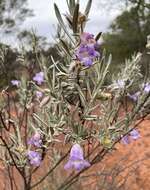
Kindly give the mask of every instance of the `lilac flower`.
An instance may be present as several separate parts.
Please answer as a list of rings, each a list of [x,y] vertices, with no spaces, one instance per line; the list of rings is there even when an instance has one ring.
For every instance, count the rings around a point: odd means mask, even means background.
[[[20,81],[18,80],[11,80],[11,84],[14,86],[18,86],[17,87],[20,85]]]
[[[131,138],[135,140],[139,138],[140,138],[140,136],[139,132],[135,129],[133,129],[130,133]]]
[[[86,66],[91,66],[93,63],[95,58],[98,58],[100,55],[101,54],[97,51],[96,50],[98,45],[99,44],[95,41],[94,36],[95,35],[87,33],[83,33],[80,37],[81,39],[81,43],[77,49],[76,50],[75,54],[77,59]]]
[[[128,98],[129,96],[133,101],[137,101],[140,94],[139,90],[138,92],[134,93],[136,94],[131,94],[133,95],[128,94]]]
[[[86,45],[90,46],[88,47],[92,47],[96,49],[97,49],[101,46],[100,45],[94,38],[94,35],[89,33],[83,32],[85,33],[82,33],[80,37],[81,41],[81,44]]]
[[[37,98],[41,98],[43,95],[44,94],[40,91],[36,91],[36,96]]]
[[[42,145],[41,135],[37,132],[30,138],[30,141],[29,139],[28,144],[33,145],[37,147],[41,147]]]
[[[83,153],[83,151],[80,145],[79,144],[75,144],[71,149],[69,160],[65,165],[64,168],[65,169],[67,170],[73,168],[79,171],[80,171],[85,168],[90,166],[90,163],[88,161],[84,160]]]
[[[44,73],[43,72],[39,72],[38,74],[37,72],[33,78],[33,80],[37,82],[38,85],[41,85],[44,80]]]
[[[92,59],[87,57],[83,58],[80,60],[85,66],[91,66],[93,63]]]
[[[76,51],[76,56],[78,60],[82,62],[85,66],[91,66],[95,58],[96,58],[100,56],[99,52],[94,49],[96,48],[86,45],[80,44],[80,45]]]
[[[94,40],[94,35],[89,33],[83,32],[85,33],[82,33],[80,37],[81,41],[81,43],[86,43],[84,44],[91,43],[96,43],[95,38]]]
[[[122,143],[126,145],[130,143],[130,140],[128,135],[124,136],[121,140]]]
[[[149,93],[150,91],[150,83],[146,83],[144,86],[144,92]]]
[[[39,166],[41,162],[42,158],[40,153],[33,151],[28,151],[28,154],[27,154],[30,161],[30,164],[35,166]]]
[[[95,51],[95,49],[91,47],[86,48],[88,49],[88,55],[92,58],[96,58],[100,56],[99,52]]]
[[[129,135],[124,136],[121,140],[122,143],[127,145],[128,144],[129,144],[131,139],[134,140],[138,140],[136,139],[140,138],[140,136],[139,132],[135,129],[133,129],[129,134]]]

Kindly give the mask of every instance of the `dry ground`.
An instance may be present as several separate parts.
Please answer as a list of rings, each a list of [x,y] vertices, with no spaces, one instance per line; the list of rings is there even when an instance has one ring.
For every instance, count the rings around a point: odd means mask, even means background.
[[[82,175],[80,179],[82,179],[74,189],[87,190],[150,190],[150,120],[148,117],[140,124],[139,129],[141,136],[141,138],[135,141],[133,141],[128,145],[124,145],[119,142],[116,146],[116,150],[112,151],[103,161],[87,171],[84,175]],[[62,169],[57,172],[56,176],[52,176],[46,180],[43,184],[34,189],[36,190],[56,190],[50,184],[55,182],[59,183],[67,173]],[[2,165],[0,168],[0,190],[10,190],[9,180],[6,168]],[[42,170],[38,172],[38,173],[34,180],[35,181],[44,174],[44,173],[48,168],[49,163],[47,160],[43,167],[41,165]],[[20,177],[17,175],[18,180],[17,184],[18,190],[22,190]],[[49,187],[45,189],[44,186]],[[60,148],[62,148],[62,144]]]

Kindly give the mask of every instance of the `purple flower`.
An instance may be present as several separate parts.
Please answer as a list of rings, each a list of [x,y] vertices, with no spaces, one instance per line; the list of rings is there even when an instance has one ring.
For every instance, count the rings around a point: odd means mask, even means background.
[[[130,140],[128,135],[124,136],[121,140],[122,143],[126,145],[130,143]]]
[[[129,134],[129,135],[124,136],[121,140],[122,143],[127,145],[128,144],[129,144],[131,139],[134,140],[138,140],[136,139],[140,138],[140,136],[139,132],[135,129],[133,129]]]
[[[150,83],[146,83],[144,86],[144,92],[149,93],[150,91]]]
[[[30,161],[30,164],[35,166],[39,166],[41,162],[42,158],[40,153],[33,151],[28,151],[28,154],[27,154]]]
[[[11,84],[14,86],[18,86],[17,87],[20,85],[20,81],[18,80],[11,80]]]
[[[138,92],[134,93],[136,94],[131,94],[133,95],[128,94],[128,98],[129,96],[133,101],[137,101],[140,94],[139,90]]]
[[[81,38],[80,36],[81,40],[81,43],[77,49],[76,50],[75,54],[77,59],[86,66],[91,66],[93,63],[95,58],[98,58],[100,55],[101,54],[97,51],[96,50],[98,43],[95,41],[94,36],[93,34],[86,33],[82,33]]]
[[[37,72],[33,78],[33,80],[37,82],[38,85],[41,85],[44,80],[44,73],[43,72],[39,72],[38,74]]]
[[[88,54],[91,58],[95,58],[100,56],[99,52],[95,51],[95,49],[90,47],[88,49]]]
[[[89,33],[83,32],[80,37],[81,41],[81,42],[86,44],[89,43],[96,43],[95,38],[94,40],[94,35]]]
[[[135,140],[139,138],[140,138],[140,136],[139,132],[135,129],[133,129],[130,133],[131,138]]]
[[[37,98],[41,98],[43,95],[44,94],[40,91],[36,91],[36,96]]]
[[[73,168],[79,171],[80,171],[85,168],[90,166],[90,163],[88,161],[84,160],[83,153],[83,151],[80,145],[79,144],[75,144],[71,149],[70,156],[68,162],[65,164],[64,169],[69,170],[67,169],[71,169]]]
[[[87,45],[80,44],[79,48],[76,50],[76,56],[78,60],[82,62],[85,66],[91,66],[95,58],[99,57],[100,56],[99,52],[98,52],[94,49],[95,48]]]
[[[82,57],[82,61],[85,66],[91,66],[93,62],[91,58],[87,57],[83,58]]]
[[[30,141],[29,139],[28,144],[33,145],[37,147],[41,147],[42,145],[41,135],[37,132],[30,138]]]

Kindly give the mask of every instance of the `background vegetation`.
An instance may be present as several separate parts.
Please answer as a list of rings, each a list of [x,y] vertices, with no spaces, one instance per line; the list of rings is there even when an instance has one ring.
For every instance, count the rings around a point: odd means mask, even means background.
[[[108,1],[100,1],[98,4],[99,8],[105,8],[109,7],[115,9],[121,7],[122,11],[120,15],[116,18],[110,26],[109,31],[103,35],[103,43],[101,47],[106,49],[108,54],[112,53],[113,59],[113,63],[110,69],[115,73],[120,69],[126,58],[131,58],[132,54],[139,51],[145,53],[142,60],[142,66],[141,68],[143,73],[148,75],[149,67],[148,56],[145,47],[147,39],[148,34],[150,34],[150,6],[149,1],[145,0],[127,0],[121,1],[118,0],[114,1],[110,1],[108,5]],[[1,35],[4,36],[10,34],[17,37],[20,41],[24,43],[28,49],[29,58],[32,60],[30,65],[28,69],[31,69],[33,67],[34,59],[34,55],[31,55],[31,47],[35,45],[31,43],[32,39],[32,32],[27,30],[23,31],[19,30],[20,26],[25,20],[28,16],[34,16],[33,11],[27,8],[27,0],[0,0],[0,27]],[[2,60],[0,60],[0,88],[8,84],[12,77],[17,77],[22,67],[17,64],[16,58],[19,53],[19,50],[13,48],[13,44],[11,47],[7,46],[8,51],[3,53],[7,54],[7,60],[4,60],[2,65]],[[37,36],[35,41],[38,42],[39,50],[44,52],[47,54],[51,53],[57,60],[59,58],[55,50],[57,44],[47,44],[46,38],[42,36]],[[0,48],[7,45],[0,42]],[[6,70],[4,70],[3,64],[5,64]],[[16,72],[12,74],[12,70]],[[47,50],[44,48],[47,47]]]

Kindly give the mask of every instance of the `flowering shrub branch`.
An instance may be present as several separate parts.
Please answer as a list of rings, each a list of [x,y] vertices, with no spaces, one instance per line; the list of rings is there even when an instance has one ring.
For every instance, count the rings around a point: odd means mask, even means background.
[[[109,69],[111,64],[112,56],[107,57],[104,50],[101,49],[99,42],[101,36],[101,32],[95,37],[92,33],[85,32],[85,27],[91,6],[92,0],[88,1],[85,11],[81,14],[79,2],[74,0],[68,0],[67,2],[69,13],[64,15],[66,22],[64,20],[56,4],[54,4],[55,13],[58,20],[58,30],[56,38],[57,49],[61,57],[61,61],[55,61],[54,58],[43,55],[41,49],[33,42],[33,52],[36,56],[35,60],[39,64],[40,70],[35,73],[29,72],[27,78],[23,77],[17,80],[12,80],[9,87],[2,92],[3,103],[0,108],[0,123],[1,129],[0,133],[1,145],[3,147],[4,153],[1,158],[6,165],[10,168],[15,168],[21,176],[24,182],[24,189],[29,190],[34,188],[40,184],[52,173],[63,165],[63,169],[66,174],[68,170],[75,170],[76,172],[72,174],[56,187],[57,190],[67,189],[76,182],[81,174],[103,159],[108,153],[114,149],[116,143],[121,142],[127,144],[132,140],[137,140],[140,136],[139,132],[136,128],[150,112],[149,108],[150,102],[150,81],[144,82],[144,76],[142,76],[139,64],[141,58],[141,54],[134,55],[131,60],[127,60],[124,67],[120,71],[117,76],[113,76]],[[35,182],[32,181],[33,175],[37,172],[48,157],[52,158],[51,159],[48,172]],[[28,66],[25,52],[24,51],[18,61]],[[64,149],[61,156],[57,151],[57,145],[64,144]],[[112,78],[107,85],[108,74]],[[10,89],[12,86],[15,90],[15,96]],[[68,148],[71,144],[71,149],[67,152]],[[68,161],[64,161],[69,154]],[[1,56],[3,59],[3,54],[1,51]],[[13,100],[17,97],[17,101]],[[52,154],[55,150],[56,154]]]

